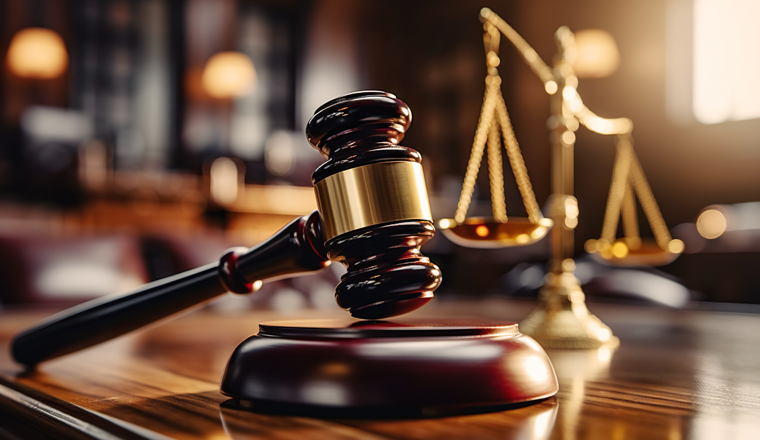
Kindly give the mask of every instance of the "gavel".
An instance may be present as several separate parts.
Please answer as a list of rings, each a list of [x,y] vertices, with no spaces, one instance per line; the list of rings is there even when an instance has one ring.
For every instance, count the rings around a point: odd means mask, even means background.
[[[421,163],[421,156],[416,150],[399,145],[411,123],[412,114],[408,106],[392,94],[380,91],[362,91],[341,96],[319,107],[308,123],[306,133],[309,142],[328,159],[312,173],[318,211],[294,220],[266,241],[252,248],[232,248],[223,255],[220,261],[148,284],[131,293],[99,298],[64,311],[19,334],[12,343],[12,354],[16,361],[29,367],[109,340],[229,292],[244,294],[254,292],[254,282],[293,276],[323,269],[332,260],[344,264],[348,269],[336,289],[336,302],[357,319],[380,319],[401,315],[419,308],[429,301],[441,281],[440,269],[420,252],[420,247],[434,236],[434,228]]]
[[[441,282],[441,270],[420,253],[420,247],[435,234],[418,151],[399,145],[411,123],[410,107],[388,92],[365,91],[343,95],[318,108],[306,127],[307,138],[327,159],[313,174],[318,211],[290,223],[268,240],[251,249],[233,248],[224,254],[219,262],[152,283],[133,293],[94,300],[59,314],[15,337],[11,353],[19,363],[29,366],[103,342],[228,292],[251,293],[257,282],[319,270],[333,260],[348,267],[335,291],[338,304],[356,318],[266,322],[259,325],[259,333],[240,343],[232,353],[220,383],[220,392],[230,397],[233,405],[269,412],[322,416],[369,415],[439,415],[460,411],[487,410],[544,399],[557,393],[558,385],[551,362],[539,345],[510,322],[465,318],[388,318],[411,312],[427,303]]]

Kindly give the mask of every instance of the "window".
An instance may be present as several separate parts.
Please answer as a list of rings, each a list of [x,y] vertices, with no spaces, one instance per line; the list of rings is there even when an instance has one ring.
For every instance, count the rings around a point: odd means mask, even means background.
[[[760,119],[760,0],[694,0],[693,11],[693,87],[692,108],[694,115],[699,122],[711,124],[732,120]]]

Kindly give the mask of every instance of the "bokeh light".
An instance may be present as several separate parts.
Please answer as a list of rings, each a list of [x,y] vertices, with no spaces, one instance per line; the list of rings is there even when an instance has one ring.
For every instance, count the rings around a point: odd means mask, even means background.
[[[583,78],[599,78],[606,77],[614,73],[618,69],[620,62],[620,58],[616,42],[612,35],[606,31],[598,29],[587,29],[576,32],[575,36],[577,51],[577,57],[573,66],[577,76]]]
[[[716,209],[707,209],[701,213],[697,220],[696,225],[698,231],[701,236],[708,239],[714,239],[719,237],[727,230],[727,219],[723,212]]]
[[[63,40],[60,35],[51,30],[43,28],[26,28],[16,33],[10,43],[7,55],[8,66],[12,72],[22,77],[41,79],[51,79],[59,77],[64,73],[68,65],[68,55]]]
[[[255,85],[257,77],[253,62],[247,55],[239,52],[221,52],[212,56],[206,64],[202,76],[202,82],[204,90],[211,96],[215,98],[224,99],[236,98],[244,95],[251,91]]]

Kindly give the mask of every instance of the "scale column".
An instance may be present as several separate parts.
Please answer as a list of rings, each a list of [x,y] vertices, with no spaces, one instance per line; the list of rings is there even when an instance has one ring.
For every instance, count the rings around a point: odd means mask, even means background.
[[[561,27],[555,35],[559,51],[553,71],[558,90],[551,98],[551,116],[548,123],[551,129],[552,161],[552,195],[549,204],[555,227],[551,230],[552,254],[544,286],[539,293],[539,306],[519,325],[521,332],[531,336],[546,348],[597,348],[607,344],[618,345],[619,341],[604,323],[588,311],[579,280],[575,277],[574,246],[574,230],[578,223],[579,210],[577,201],[573,195],[575,132],[580,125],[574,114],[582,109],[583,105],[576,91],[578,81],[573,70],[571,57],[575,54],[575,43],[573,34],[565,27]]]

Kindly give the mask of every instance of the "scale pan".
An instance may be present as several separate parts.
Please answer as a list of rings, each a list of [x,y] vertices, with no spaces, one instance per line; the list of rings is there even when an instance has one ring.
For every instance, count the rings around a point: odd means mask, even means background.
[[[668,264],[675,260],[683,251],[684,245],[680,240],[671,240],[667,249],[663,249],[653,241],[643,241],[637,246],[631,246],[630,248],[625,239],[618,239],[609,246],[605,246],[599,250],[598,240],[588,240],[586,247],[593,259],[605,265],[632,267],[660,266]]]
[[[506,223],[498,222],[492,218],[478,217],[466,218],[463,223],[458,223],[453,219],[443,219],[439,221],[439,227],[447,238],[456,244],[464,247],[477,248],[499,248],[532,244],[543,238],[553,225],[553,220],[544,217],[534,224],[525,218],[512,218]]]

